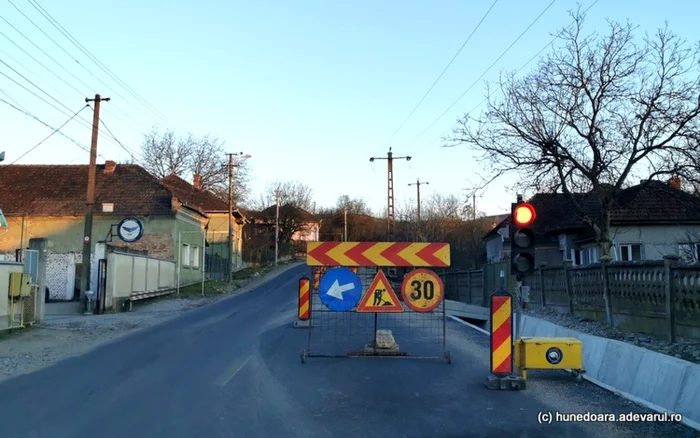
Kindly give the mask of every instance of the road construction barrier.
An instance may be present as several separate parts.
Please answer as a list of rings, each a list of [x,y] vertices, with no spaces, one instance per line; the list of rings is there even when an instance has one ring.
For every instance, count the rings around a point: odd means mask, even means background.
[[[314,285],[313,291],[318,291],[320,283],[321,274],[320,273],[320,267],[315,267],[314,269],[313,267]]]
[[[304,277],[299,280],[299,291],[298,314],[298,318],[304,321],[308,320],[310,315],[310,283],[308,278]]]
[[[501,377],[512,375],[513,371],[513,343],[512,339],[513,329],[512,319],[513,311],[513,301],[512,297],[506,290],[501,288],[491,295],[490,306],[491,315],[490,358],[490,368],[491,372],[494,376]]]
[[[515,365],[518,373],[523,379],[527,379],[527,371],[533,369],[556,369],[569,371],[577,381],[581,381],[585,372],[583,365],[582,342],[576,338],[564,337],[524,337],[515,341]]]
[[[300,328],[303,327],[309,327],[310,323],[311,301],[311,284],[309,278],[305,277],[299,278],[298,291],[298,320],[294,322],[294,327]]]
[[[440,243],[383,242],[309,242],[307,246],[307,265],[318,269],[320,280],[312,292],[308,344],[301,354],[302,363],[309,357],[412,357],[444,359],[451,363],[451,356],[446,344],[446,318],[443,282],[436,273],[426,268],[433,266],[450,266],[449,245]],[[388,268],[409,267],[403,277],[387,275]]]

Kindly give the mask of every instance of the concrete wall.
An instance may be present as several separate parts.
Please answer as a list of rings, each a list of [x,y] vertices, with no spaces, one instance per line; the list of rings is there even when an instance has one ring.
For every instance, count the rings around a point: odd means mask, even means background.
[[[175,261],[151,258],[139,255],[113,252],[107,255],[107,278],[105,308],[110,309],[117,307],[133,292],[153,291],[161,289],[175,288]]]
[[[9,281],[10,273],[17,272],[22,273],[24,268],[23,264],[19,263],[0,261],[0,330],[9,327],[10,323],[10,311],[9,288]]]

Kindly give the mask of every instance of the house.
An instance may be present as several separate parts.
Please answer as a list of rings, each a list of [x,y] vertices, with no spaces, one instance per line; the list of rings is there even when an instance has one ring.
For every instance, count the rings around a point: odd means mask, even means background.
[[[319,240],[321,221],[314,215],[304,209],[288,204],[279,207],[279,256],[288,256],[294,253],[305,252],[306,242]],[[249,211],[247,215],[250,219],[249,230],[246,234],[246,257],[248,261],[258,263],[274,258],[275,236],[275,230],[277,222],[277,207],[273,205],[261,211]]]
[[[279,215],[280,241],[318,241],[321,224],[320,220],[313,214],[299,207],[289,204],[279,206]],[[259,212],[253,212],[249,213],[254,216],[253,224],[257,234],[271,234],[273,241],[277,215],[277,207],[273,205]]]
[[[168,260],[172,266],[180,253],[178,275],[181,283],[190,283],[200,279],[204,253],[202,245],[206,225],[210,219],[208,215],[184,199],[178,198],[171,189],[138,165],[108,162],[97,166],[96,181],[96,200],[93,220],[90,289],[97,290],[98,260],[105,259],[108,252],[126,252],[140,255],[151,260]],[[46,238],[49,242],[46,280],[49,298],[57,300],[74,300],[80,284],[88,165],[0,165],[0,206],[8,222],[7,232],[0,232],[0,259],[15,260],[16,250],[26,248],[30,238]],[[116,229],[121,220],[133,217],[143,224],[143,237],[132,243],[123,242],[117,235]],[[117,276],[113,280],[119,282],[131,280]]]
[[[620,191],[611,212],[612,258],[617,261],[661,260],[664,255],[678,255],[688,261],[698,261],[700,245],[700,198],[681,190],[679,179],[673,179],[667,183],[656,181],[643,181],[639,184]],[[540,193],[533,196],[528,202],[532,204],[538,214],[535,223],[536,247],[535,252],[538,263],[545,262],[551,266],[562,265],[564,261],[570,261],[574,265],[586,265],[599,261],[600,253],[595,241],[594,232],[577,214],[573,204],[563,193]],[[509,237],[508,229],[510,220],[510,215],[485,236],[487,263],[494,263],[509,259]],[[595,203],[595,193],[575,194],[575,199],[592,215],[601,214]]]
[[[211,278],[223,279],[227,273],[228,247],[229,207],[228,203],[210,191],[201,188],[199,175],[194,175],[193,185],[176,175],[172,174],[160,180],[162,184],[169,188],[177,198],[203,212],[208,216],[206,228],[207,257],[206,261],[207,271]],[[248,223],[248,219],[241,209],[233,208],[232,232],[233,236],[232,255],[232,262],[234,271],[244,267],[243,255],[244,226]]]

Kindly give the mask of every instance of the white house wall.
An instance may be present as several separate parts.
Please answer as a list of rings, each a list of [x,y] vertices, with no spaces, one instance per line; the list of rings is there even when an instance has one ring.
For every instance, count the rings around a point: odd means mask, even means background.
[[[639,226],[615,227],[612,231],[612,235],[616,248],[621,244],[643,244],[643,258],[647,260],[658,260],[662,259],[664,255],[679,255],[679,243],[700,242],[700,225],[661,225],[657,226]]]

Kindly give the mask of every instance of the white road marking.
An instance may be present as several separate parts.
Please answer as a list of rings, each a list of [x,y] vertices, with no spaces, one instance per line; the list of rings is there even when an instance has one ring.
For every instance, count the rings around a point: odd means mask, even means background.
[[[235,362],[217,379],[216,384],[219,386],[223,387],[228,384],[228,383],[250,360],[253,356],[249,356],[243,363],[239,365],[240,362]]]

